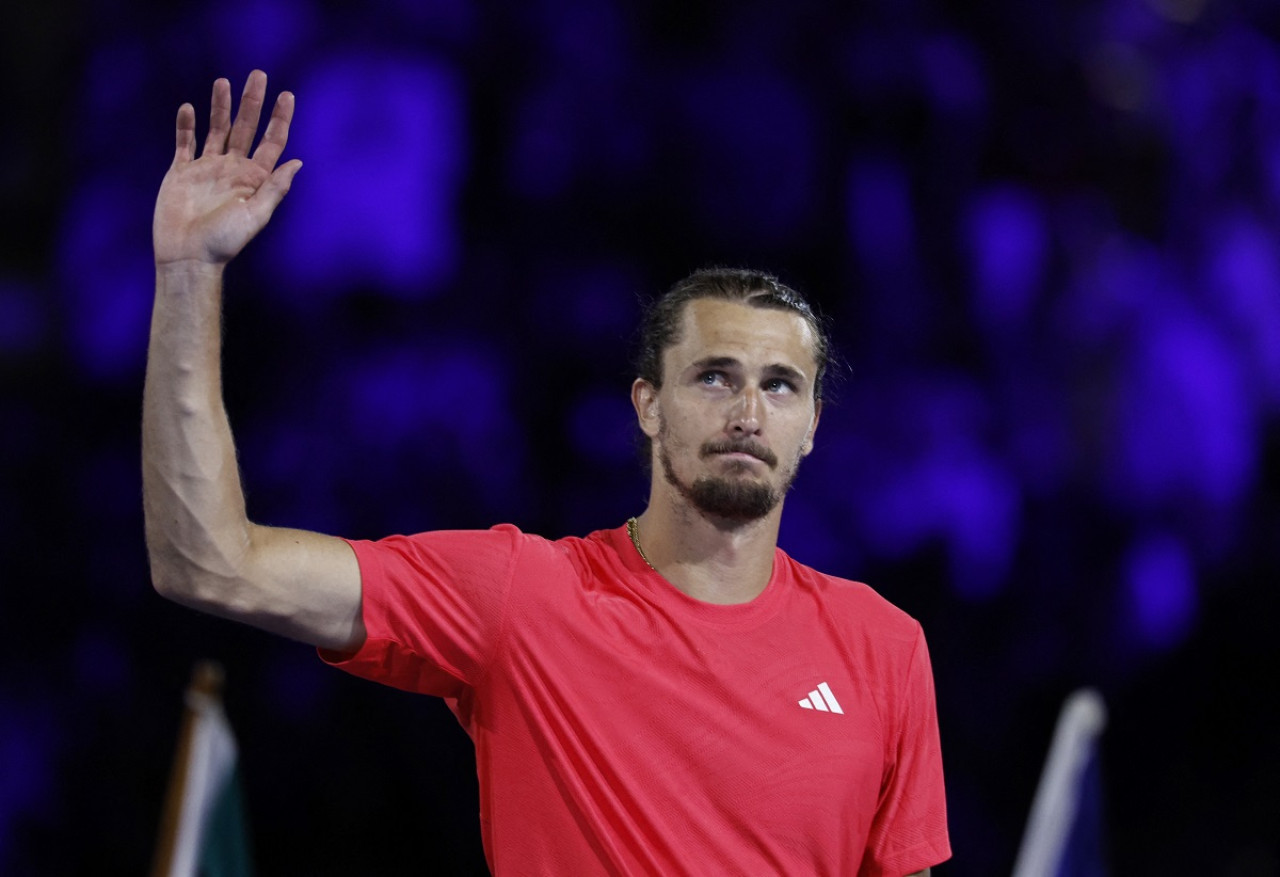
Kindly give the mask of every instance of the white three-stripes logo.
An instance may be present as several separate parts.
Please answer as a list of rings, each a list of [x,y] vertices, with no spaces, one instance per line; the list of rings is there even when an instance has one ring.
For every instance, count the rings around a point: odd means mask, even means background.
[[[799,706],[806,709],[843,714],[843,710],[826,682],[821,682],[815,690],[810,692],[806,698],[799,701]]]

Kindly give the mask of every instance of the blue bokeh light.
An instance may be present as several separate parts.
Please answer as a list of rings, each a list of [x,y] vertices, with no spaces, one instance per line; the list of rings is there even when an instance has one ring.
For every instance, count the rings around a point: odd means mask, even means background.
[[[428,470],[447,470],[452,477],[495,507],[516,507],[524,490],[523,472],[528,453],[528,435],[517,420],[508,382],[512,364],[485,339],[460,337],[427,339],[423,343],[389,347],[344,365],[345,372],[336,378],[343,433],[367,457],[370,469],[381,469],[405,486],[404,471],[417,471],[425,479]],[[436,491],[422,499],[445,509],[451,500],[447,492]]]
[[[154,195],[118,179],[98,178],[78,189],[65,209],[58,250],[59,281],[67,302],[70,353],[86,374],[100,380],[124,380],[139,374],[145,354],[150,313],[153,264],[148,251],[150,241],[142,229],[150,229],[149,216]]]
[[[292,140],[305,165],[276,221],[276,239],[266,255],[278,280],[273,291],[299,305],[323,300],[323,294],[368,287],[392,296],[411,299],[432,295],[453,275],[459,256],[456,201],[466,162],[465,100],[457,74],[441,61],[352,54],[317,64],[297,87],[297,107]]]
[[[271,72],[285,69],[292,64],[306,45],[315,39],[321,23],[317,5],[307,0],[233,0],[207,6],[198,13],[204,20],[198,34],[206,45],[216,45],[218,62],[224,66],[221,74],[230,77],[242,75],[255,68]]]
[[[473,339],[471,345],[455,338],[446,348],[436,344],[406,345],[380,350],[354,365],[341,379],[345,386],[342,402],[348,417],[347,432],[365,447],[392,451],[408,445],[414,447],[430,433],[457,440],[461,445],[484,442],[501,432],[508,423],[503,357],[491,355],[492,349],[482,341]]]
[[[1133,345],[1119,380],[1116,438],[1110,458],[1110,475],[1117,498],[1124,504],[1155,505],[1197,499],[1221,510],[1239,501],[1252,481],[1257,457],[1255,419],[1238,353],[1213,326],[1171,298],[1161,310],[1148,312],[1143,322],[1134,327]]]
[[[1248,364],[1249,382],[1257,385],[1273,407],[1280,405],[1280,257],[1276,254],[1276,229],[1268,228],[1252,217],[1239,215],[1226,218],[1218,224],[1214,242],[1207,259],[1205,286],[1206,304],[1221,310],[1234,338],[1238,339],[1240,353]]]
[[[910,183],[906,170],[898,161],[888,157],[864,157],[856,160],[850,165],[848,183],[848,212],[849,234],[860,263],[877,276],[892,275],[909,265],[915,253],[915,222]]]
[[[985,445],[982,435],[988,415],[986,402],[976,388],[961,379],[930,375],[896,386],[891,395],[893,408],[881,413],[876,429],[882,434],[860,476],[866,487],[852,502],[871,551],[885,558],[899,558],[939,545],[945,550],[950,583],[966,599],[985,601],[1005,588],[1020,535],[1022,490],[1006,462]]]
[[[1015,187],[1007,186],[983,192],[974,199],[968,219],[967,240],[973,276],[974,310],[979,323],[992,331],[1005,333],[1025,327],[1043,282],[1048,254],[1048,236],[1042,211],[1032,195]]]
[[[1194,627],[1199,602],[1193,561],[1184,544],[1171,534],[1158,532],[1145,535],[1131,545],[1125,557],[1123,574],[1132,631],[1136,632],[1142,644],[1149,649],[1167,650],[1181,643]]]

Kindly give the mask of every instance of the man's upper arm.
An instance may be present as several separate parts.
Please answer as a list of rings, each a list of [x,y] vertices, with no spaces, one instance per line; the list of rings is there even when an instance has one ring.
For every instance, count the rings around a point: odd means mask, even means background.
[[[250,525],[247,557],[232,596],[211,607],[201,607],[230,618],[319,647],[341,652],[354,652],[366,638],[361,611],[361,574],[355,554],[346,540],[308,531]]]

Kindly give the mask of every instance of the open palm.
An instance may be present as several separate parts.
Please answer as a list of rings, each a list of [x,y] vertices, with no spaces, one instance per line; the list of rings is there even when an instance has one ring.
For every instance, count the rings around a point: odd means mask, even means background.
[[[266,224],[288,190],[302,162],[295,160],[276,166],[286,144],[294,107],[293,94],[283,91],[276,100],[268,125],[256,149],[250,153],[265,98],[267,77],[255,69],[248,78],[236,117],[232,125],[230,83],[223,78],[214,82],[209,131],[199,158],[195,158],[195,111],[191,104],[184,104],[177,113],[175,156],[163,181],[157,199],[153,227],[153,240],[157,265],[189,261],[217,265],[230,261]]]

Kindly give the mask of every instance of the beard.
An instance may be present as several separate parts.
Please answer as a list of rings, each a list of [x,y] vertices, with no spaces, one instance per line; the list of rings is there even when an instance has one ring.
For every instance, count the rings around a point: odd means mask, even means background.
[[[694,507],[705,514],[735,523],[745,523],[765,517],[779,505],[793,482],[797,473],[799,460],[793,463],[780,486],[732,477],[703,475],[690,483],[683,482],[676,473],[665,443],[659,446],[659,458],[665,479]],[[721,453],[744,452],[756,456],[772,468],[777,467],[777,457],[767,449],[751,443],[709,442],[700,447],[700,457],[705,458]],[[747,472],[748,464],[740,463],[730,468],[732,472]]]

